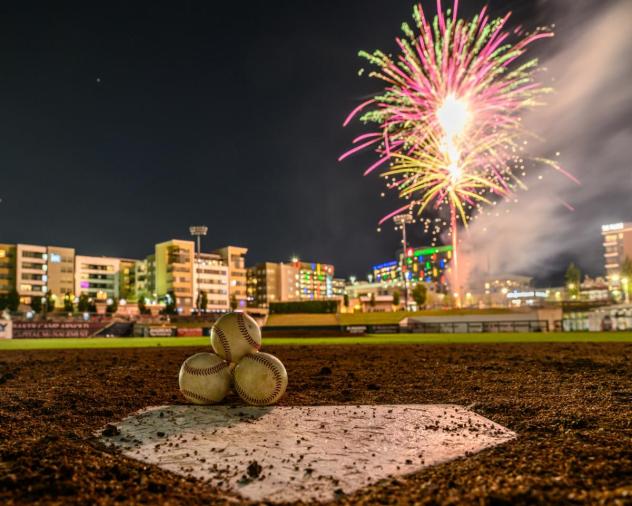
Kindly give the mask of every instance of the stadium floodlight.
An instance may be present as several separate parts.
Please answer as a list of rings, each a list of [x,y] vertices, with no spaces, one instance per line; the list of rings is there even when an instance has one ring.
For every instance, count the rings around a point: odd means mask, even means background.
[[[409,214],[400,214],[393,217],[394,223],[400,227],[402,231],[402,248],[403,246],[402,254],[400,258],[400,271],[404,288],[404,293],[405,309],[409,310],[409,300],[408,279],[405,272],[405,261],[407,246],[406,229],[406,225],[413,222],[413,217]]]
[[[208,231],[208,227],[203,225],[198,225],[194,226],[190,226],[189,229],[191,235],[197,238],[197,252],[195,256],[193,279],[194,279],[194,283],[198,286],[198,297],[195,297],[193,302],[199,313],[200,309],[198,305],[199,292],[198,273],[201,254],[201,237],[206,236]]]

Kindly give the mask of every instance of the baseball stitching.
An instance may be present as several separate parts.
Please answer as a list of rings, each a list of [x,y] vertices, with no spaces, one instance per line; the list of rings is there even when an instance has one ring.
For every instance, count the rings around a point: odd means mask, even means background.
[[[246,326],[244,317],[243,313],[237,313],[237,324],[240,331],[245,340],[252,346],[256,349],[259,350],[261,346],[259,342],[258,344],[251,336]]]
[[[231,358],[232,358],[230,347],[229,343],[223,331],[216,325],[214,329],[219,339],[225,354],[225,358],[228,362],[232,362]]]
[[[258,399],[251,396],[245,392],[243,390],[236,381],[234,385],[235,389],[240,397],[247,402],[257,405],[265,404],[274,400],[281,390],[282,378],[280,371],[276,368],[274,364],[268,361],[267,357],[258,354],[254,354],[244,358],[254,360],[262,364],[272,371],[275,381],[275,387],[272,393],[263,399]]]
[[[223,361],[210,367],[202,368],[195,368],[191,366],[187,363],[184,364],[184,371],[189,374],[197,376],[203,376],[212,375],[225,369],[229,365]]]
[[[189,390],[183,389],[181,389],[182,394],[186,397],[208,403],[214,403],[217,402],[213,400],[205,397]]]

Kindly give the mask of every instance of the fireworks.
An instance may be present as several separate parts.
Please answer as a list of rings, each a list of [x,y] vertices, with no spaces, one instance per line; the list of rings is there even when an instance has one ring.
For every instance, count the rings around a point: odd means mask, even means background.
[[[355,109],[344,122],[346,126],[358,113],[363,124],[377,124],[377,129],[354,139],[354,147],[341,156],[341,160],[358,151],[372,149],[379,157],[364,173],[369,174],[379,169],[389,189],[396,191],[407,203],[383,218],[380,224],[397,214],[408,212],[421,215],[427,210],[448,220],[454,249],[452,265],[454,289],[458,289],[457,258],[457,221],[467,224],[483,206],[511,196],[524,185],[521,181],[525,168],[524,143],[531,134],[522,127],[522,114],[541,103],[541,96],[551,91],[536,81],[537,59],[522,59],[529,45],[536,40],[553,36],[549,30],[540,29],[525,35],[520,29],[508,30],[509,13],[502,17],[491,20],[486,7],[470,20],[457,18],[458,0],[445,13],[437,0],[437,14],[430,23],[419,4],[413,11],[416,31],[406,23],[402,24],[403,37],[395,39],[400,50],[395,58],[381,51],[359,53],[377,68],[368,75],[381,81],[384,87],[381,92]],[[554,162],[546,160],[549,165],[561,170]],[[426,217],[426,227],[432,221]]]

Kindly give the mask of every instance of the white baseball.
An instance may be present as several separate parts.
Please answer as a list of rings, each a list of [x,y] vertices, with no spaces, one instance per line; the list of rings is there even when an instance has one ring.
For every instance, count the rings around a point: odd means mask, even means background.
[[[198,353],[188,358],[182,365],[179,374],[179,384],[180,390],[185,398],[189,401],[196,404],[211,404],[221,402],[230,390],[231,380],[231,373],[229,363],[218,356],[210,353]]]
[[[244,355],[258,351],[261,345],[261,332],[255,320],[248,315],[242,312],[232,312],[223,316],[216,322],[211,331],[211,344],[214,351],[221,357],[230,362],[238,362]]]
[[[240,398],[249,404],[256,405],[268,405],[273,404],[279,400],[285,392],[288,382],[287,372],[281,361],[273,355],[265,353],[254,353],[245,356],[236,366],[233,373],[234,379],[234,388]]]

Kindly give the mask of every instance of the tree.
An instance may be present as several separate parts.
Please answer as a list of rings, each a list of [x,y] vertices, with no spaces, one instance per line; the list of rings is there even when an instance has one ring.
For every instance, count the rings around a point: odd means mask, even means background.
[[[79,298],[78,304],[77,307],[78,311],[83,313],[88,312],[92,312],[94,306],[91,302],[89,297],[86,293],[82,293]]]
[[[55,309],[55,301],[51,292],[47,291],[45,296],[44,299],[44,308],[45,312],[53,312]]]
[[[162,314],[173,315],[177,314],[177,301],[174,290],[170,290],[167,294],[165,298],[165,305]]]
[[[141,295],[139,299],[138,304],[139,313],[142,315],[151,314],[151,310],[147,307],[147,300],[145,296]]]
[[[75,309],[74,299],[74,295],[70,293],[66,293],[64,297],[63,302],[64,311],[69,313],[73,313]]]
[[[577,266],[572,262],[571,262],[568,267],[565,274],[565,278],[566,286],[568,294],[571,298],[577,298],[579,294],[580,288],[581,272]]]
[[[230,309],[234,311],[238,306],[238,302],[236,296],[233,294],[230,299]]]
[[[108,304],[107,308],[107,312],[112,314],[117,312],[118,307],[119,303],[119,299],[114,297],[112,300],[111,304]]]
[[[414,286],[412,293],[412,297],[415,302],[420,309],[426,304],[427,298],[427,286],[423,283],[419,283]]]
[[[33,296],[35,297],[31,297],[31,301],[30,306],[32,311],[36,314],[41,312],[42,310],[42,298],[38,296]]]
[[[201,290],[198,295],[197,303],[196,304],[199,312],[206,312],[208,303],[208,297],[206,291],[202,290]]]
[[[349,297],[347,293],[346,292],[343,296],[343,305],[348,308],[349,306]]]
[[[6,302],[6,308],[10,310],[8,311],[14,312],[18,310],[20,303],[20,298],[18,292],[14,289],[7,295]]]
[[[397,290],[396,289],[393,293],[393,305],[397,307],[399,307],[401,299],[400,292]]]

